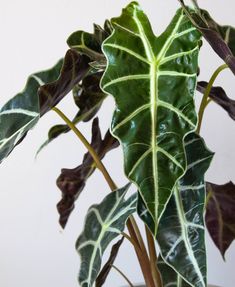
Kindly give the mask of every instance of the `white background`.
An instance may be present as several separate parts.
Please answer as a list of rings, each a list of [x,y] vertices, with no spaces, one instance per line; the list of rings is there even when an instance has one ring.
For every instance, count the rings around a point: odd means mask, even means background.
[[[42,118],[39,124],[0,166],[0,279],[0,287],[72,287],[79,286],[76,279],[79,267],[79,259],[74,246],[83,224],[83,218],[88,207],[93,203],[99,202],[108,192],[108,187],[98,172],[90,179],[85,190],[81,196],[64,232],[58,224],[56,205],[60,198],[60,193],[54,183],[62,167],[72,168],[79,164],[85,150],[72,133],[62,136],[42,151],[36,162],[34,158],[37,149],[46,138],[48,129],[54,124],[60,123],[60,119],[51,111]],[[128,2],[124,0],[47,0],[33,1],[25,0],[15,1],[11,0],[5,1],[1,0],[0,13],[0,26],[1,44],[0,48],[1,62],[0,79],[1,87],[0,106],[24,87],[28,74],[53,66],[67,51],[66,41],[68,35],[74,31],[81,29],[92,32],[92,23],[103,24],[104,20],[120,14],[121,10]],[[221,184],[235,179],[235,124],[220,107],[212,103],[206,113],[202,133],[208,145],[216,154],[210,170],[207,174],[207,180]],[[209,282],[226,287],[234,287],[235,275],[234,271],[235,245],[232,246],[226,256],[227,264],[223,263],[218,251],[208,237],[208,248]],[[140,2],[152,22],[155,32],[159,34],[166,27],[179,5],[177,0],[142,0]],[[235,26],[234,13],[235,5],[232,0],[201,1],[205,8],[209,9],[217,21]],[[129,243],[125,243],[116,264],[126,273],[133,282],[141,282],[142,278],[136,261],[135,255]],[[205,43],[200,59],[201,79],[208,80],[215,68],[222,62]],[[115,151],[108,155],[104,162],[116,182],[120,186],[126,183],[122,170],[121,152]],[[225,71],[217,80],[217,84],[223,84],[230,97],[234,97],[234,78],[230,71]],[[113,100],[109,98],[100,114],[103,133],[108,128],[113,108]],[[60,105],[70,118],[76,113],[70,95]],[[125,285],[123,280],[114,270],[105,286],[111,287]],[[81,124],[80,128],[89,139],[90,136],[90,124]],[[197,98],[202,98],[198,93]]]

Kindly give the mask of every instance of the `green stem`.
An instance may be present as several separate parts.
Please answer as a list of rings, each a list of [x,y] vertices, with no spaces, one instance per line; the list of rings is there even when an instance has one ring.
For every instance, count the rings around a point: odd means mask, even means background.
[[[142,252],[140,253],[138,249],[135,248],[136,253],[147,285],[147,287],[155,287],[153,279],[151,275],[151,271],[148,266],[150,264],[146,249],[144,244],[138,227],[132,215],[127,222],[127,226],[131,236],[132,240],[136,242],[139,246]],[[56,112],[65,122],[68,126],[77,136],[81,141],[87,149],[92,157],[97,167],[102,173],[104,177],[109,185],[111,190],[113,191],[117,189],[116,185],[107,171],[96,152],[83,135],[77,128],[74,123],[70,121],[66,115],[61,111],[55,107],[51,109]]]
[[[216,70],[213,74],[208,84],[204,93],[202,101],[199,109],[198,120],[198,124],[197,133],[200,134],[201,127],[204,114],[205,110],[207,106],[210,102],[209,97],[211,90],[216,79],[221,72],[227,68],[228,68],[228,65],[226,64],[224,64],[222,65],[216,69]]]
[[[125,279],[125,280],[129,285],[130,287],[134,287],[134,286],[124,273],[118,268],[114,265],[111,266]]]
[[[83,135],[76,127],[66,116],[63,112],[58,109],[58,108],[55,107],[51,109],[56,112],[66,123],[69,127],[78,137],[87,149],[92,157],[98,169],[101,171],[105,178],[111,190],[115,190],[117,188],[115,184],[107,171],[105,167],[98,156],[96,152]]]

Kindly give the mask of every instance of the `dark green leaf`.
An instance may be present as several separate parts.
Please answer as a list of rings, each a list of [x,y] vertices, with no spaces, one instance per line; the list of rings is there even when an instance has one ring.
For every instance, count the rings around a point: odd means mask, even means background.
[[[226,250],[227,250],[235,238],[235,186],[231,181],[223,185],[219,185],[207,182],[207,187],[208,201],[206,209],[206,222],[207,228],[214,242],[220,251],[224,259]]]
[[[123,144],[125,163],[125,173],[130,180],[136,183],[143,199],[154,220],[156,230],[160,218],[171,195],[176,181],[185,173],[186,163],[183,141],[184,137],[196,129],[197,119],[193,98],[195,89],[198,65],[198,57],[200,34],[185,16],[182,10],[179,10],[171,23],[164,33],[158,37],[154,35],[147,17],[135,1],[124,9],[122,15],[118,18],[114,18],[111,22],[115,32],[103,43],[103,50],[108,60],[108,65],[101,83],[103,89],[114,96],[117,108],[112,121],[112,132]]]
[[[63,66],[58,79],[53,81],[46,81],[50,84],[42,84],[41,82],[41,87],[39,88],[38,93],[40,104],[40,115],[42,116],[58,103],[61,99],[71,91],[76,84],[77,84],[86,76],[90,69],[89,62],[89,58],[85,56],[79,55],[76,51],[71,49],[72,50],[68,50],[65,56]]]
[[[200,137],[195,134],[189,134],[185,140],[185,146],[187,157],[187,172],[179,181],[169,202],[160,222],[157,238],[161,252],[161,255],[167,263],[171,266],[182,276],[185,281],[190,283],[193,287],[203,287],[207,286],[206,278],[207,278],[206,254],[204,238],[204,216],[205,188],[204,175],[209,166],[212,159],[213,155],[206,147],[204,142]]]
[[[204,175],[210,164],[213,154],[206,148],[203,140],[195,134],[189,134],[185,140],[185,146],[187,157],[187,172],[179,181],[160,221],[159,227],[157,235],[157,239],[164,261],[180,274],[181,277],[192,286],[197,287],[206,287],[206,256],[204,240],[204,220],[203,216],[204,212],[205,190]],[[149,226],[153,226],[153,220],[143,205],[138,207],[138,212],[143,221]]]
[[[185,282],[179,274],[167,264],[165,263],[161,257],[159,257],[158,262],[158,267],[161,274],[162,281],[163,283],[163,287],[190,287],[193,286]]]
[[[212,88],[209,95],[212,100],[223,108],[229,115],[234,121],[235,119],[235,100],[230,99],[222,87],[212,87]],[[204,81],[201,81],[197,83],[197,90],[202,93],[204,94],[206,88],[208,84],[208,83]]]
[[[102,256],[110,242],[120,234],[124,229],[126,220],[136,209],[136,203],[137,199],[136,194],[132,195],[129,199],[125,200],[124,198],[130,185],[126,185],[125,187],[109,194],[99,205],[94,205],[89,208],[86,218],[84,230],[77,240],[76,247],[81,257],[81,265],[79,275],[79,282],[81,287],[92,287],[99,273],[101,265]]]
[[[73,169],[62,169],[61,173],[57,180],[57,185],[60,189],[62,193],[62,198],[58,204],[57,203],[57,208],[60,215],[59,222],[64,229],[70,215],[74,208],[74,204],[76,200],[84,188],[87,180],[89,178],[96,168],[93,160],[89,153],[85,153],[82,164],[77,167]],[[95,149],[101,160],[105,155],[106,153],[118,146],[117,139],[113,138],[109,131],[106,134],[103,140],[102,139],[100,130],[99,126],[98,117],[93,121],[92,130],[92,135],[91,146]]]
[[[0,111],[0,161],[1,161],[8,156],[15,146],[17,144],[21,141],[29,130],[34,127],[38,120],[42,111],[39,102],[38,93],[38,88],[46,82],[50,82],[55,80],[58,78],[62,65],[62,61],[59,61],[52,69],[36,73],[30,76],[28,79],[25,89],[14,97],[3,106]]]
[[[110,273],[112,266],[116,258],[120,247],[123,242],[124,238],[123,236],[116,244],[114,244],[111,250],[110,256],[108,260],[103,267],[98,276],[96,280],[96,287],[102,287],[105,282],[109,273]]]

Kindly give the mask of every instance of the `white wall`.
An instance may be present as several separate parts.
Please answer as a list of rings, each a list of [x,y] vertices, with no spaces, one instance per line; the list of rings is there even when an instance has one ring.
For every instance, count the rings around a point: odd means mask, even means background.
[[[61,196],[54,182],[62,167],[74,167],[80,162],[85,151],[73,134],[62,136],[43,151],[35,163],[34,158],[36,150],[45,139],[49,127],[61,121],[52,112],[43,117],[39,124],[0,166],[1,185],[0,190],[0,286],[5,287],[42,287],[73,287],[78,286],[76,278],[79,266],[79,259],[74,248],[75,241],[82,228],[84,215],[88,207],[95,202],[99,202],[108,191],[108,187],[98,172],[90,179],[64,232],[57,223],[58,217],[55,205]],[[66,38],[72,32],[79,29],[91,31],[93,22],[102,24],[106,18],[119,15],[121,8],[129,2],[125,0],[114,1],[108,0],[74,0],[6,1],[1,0],[0,25],[1,44],[0,48],[1,62],[0,78],[1,86],[0,106],[24,87],[26,77],[31,73],[52,66],[66,51]],[[222,184],[229,180],[235,180],[235,136],[235,124],[220,107],[212,103],[206,113],[202,133],[211,149],[217,153],[211,168],[207,175],[209,180]],[[223,263],[218,251],[208,238],[208,247],[209,281],[223,287],[233,287],[235,278],[234,270],[235,246],[230,249],[226,257],[227,263]],[[142,0],[140,2],[151,20],[156,33],[163,31],[173,15],[175,10],[179,6],[177,0]],[[220,22],[235,25],[234,14],[235,5],[232,0],[201,1]],[[134,262],[135,256],[129,244],[125,243],[116,264],[135,282],[142,282],[138,267]],[[201,67],[201,77],[206,81],[221,61],[205,43],[200,61]],[[121,171],[121,152],[116,151],[106,157],[104,162],[115,180],[120,187],[126,181]],[[218,84],[222,83],[233,98],[234,76],[227,70],[218,78]],[[105,114],[100,116],[104,133],[110,120],[113,101],[109,99],[102,110]],[[113,271],[105,286],[119,286],[124,284],[122,278]],[[71,118],[75,111],[69,97],[60,106]],[[89,137],[90,126],[81,124],[80,129]]]

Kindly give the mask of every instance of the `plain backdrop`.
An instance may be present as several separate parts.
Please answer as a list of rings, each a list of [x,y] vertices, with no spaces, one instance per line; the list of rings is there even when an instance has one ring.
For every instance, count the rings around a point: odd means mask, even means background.
[[[9,158],[2,163],[0,169],[0,287],[78,287],[77,276],[79,265],[79,258],[74,248],[75,242],[82,228],[84,215],[91,204],[99,202],[110,190],[99,172],[95,172],[78,201],[66,229],[62,230],[59,225],[56,204],[60,198],[60,193],[54,183],[62,167],[72,168],[80,163],[85,150],[72,133],[60,137],[42,151],[35,162],[34,156],[39,146],[46,139],[48,130],[53,124],[62,123],[55,113],[50,112],[41,119],[39,123],[28,135],[22,144],[16,148]],[[66,40],[70,33],[76,30],[92,31],[92,23],[103,24],[104,20],[120,14],[122,7],[129,3],[125,0],[42,0],[38,1],[26,0],[0,0],[0,30],[1,42],[0,49],[1,61],[0,80],[1,86],[0,106],[22,89],[29,74],[53,66],[67,51]],[[220,107],[212,103],[206,112],[202,133],[209,148],[216,153],[213,163],[207,174],[207,179],[220,185],[230,180],[235,181],[235,124]],[[235,246],[233,244],[226,255],[226,263],[224,263],[217,249],[207,235],[209,282],[224,287],[234,287]],[[148,15],[157,35],[163,31],[179,6],[178,0],[142,0],[140,3]],[[235,5],[231,0],[200,1],[220,23],[235,25],[234,13]],[[124,243],[116,263],[128,276],[135,283],[142,281],[135,255],[129,243]],[[201,74],[199,79],[208,80],[212,73],[222,62],[205,42],[200,58]],[[126,183],[122,170],[122,152],[117,150],[107,156],[104,162],[119,187]],[[105,103],[99,115],[103,134],[109,126],[114,106],[111,96]],[[234,97],[234,77],[228,69],[219,76],[216,84],[223,84],[230,97]],[[71,118],[76,112],[71,96],[67,96],[59,106]],[[105,286],[112,287],[125,285],[125,281],[113,270]],[[90,124],[80,124],[81,131],[90,139]],[[201,95],[196,94],[197,102],[201,99]]]

